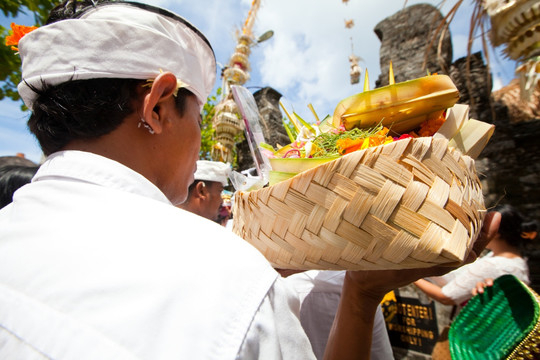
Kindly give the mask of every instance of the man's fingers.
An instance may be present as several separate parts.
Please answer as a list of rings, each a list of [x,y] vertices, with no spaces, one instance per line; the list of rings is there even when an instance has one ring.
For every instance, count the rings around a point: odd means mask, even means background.
[[[485,217],[483,226],[481,230],[480,235],[473,246],[471,254],[475,258],[471,260],[473,261],[479,256],[486,246],[493,238],[497,234],[499,227],[501,219],[501,214],[497,212],[490,212]]]
[[[382,295],[391,290],[408,284],[424,277],[437,276],[443,275],[456,268],[456,266],[450,266],[438,266],[429,268],[415,269],[387,270],[361,271],[348,271],[347,276],[358,288],[362,292],[369,295]],[[485,247],[497,233],[500,225],[501,215],[496,212],[491,212],[486,215],[482,229],[480,234],[468,256],[465,262],[466,264],[475,260]]]

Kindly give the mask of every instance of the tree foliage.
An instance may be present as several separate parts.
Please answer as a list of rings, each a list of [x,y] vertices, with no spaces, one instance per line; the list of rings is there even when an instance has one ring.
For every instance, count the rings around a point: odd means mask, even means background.
[[[221,88],[217,88],[216,94],[211,95],[207,98],[207,102],[204,104],[201,116],[202,117],[201,128],[201,145],[199,157],[204,160],[212,160],[211,156],[211,152],[213,145],[217,142],[213,139],[215,131],[212,125],[212,120],[215,114],[215,107],[218,101],[217,99],[220,94],[221,96]]]
[[[0,99],[9,98],[16,101],[21,99],[17,91],[17,86],[21,80],[21,63],[20,58],[9,46],[4,46],[6,37],[11,33],[11,29],[0,26],[0,35],[2,39],[2,46],[0,46],[0,62],[3,66],[0,66]],[[29,26],[33,25],[38,26],[42,25],[46,20],[51,9],[61,1],[39,0],[0,0],[0,7],[5,17],[10,18],[15,18],[23,14],[33,14],[34,20],[34,24],[20,24]]]

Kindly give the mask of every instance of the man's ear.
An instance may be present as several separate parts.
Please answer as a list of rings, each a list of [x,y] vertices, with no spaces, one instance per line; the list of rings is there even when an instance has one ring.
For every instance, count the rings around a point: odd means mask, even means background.
[[[142,115],[144,121],[153,129],[154,133],[159,134],[163,131],[163,119],[159,110],[163,103],[173,97],[177,87],[177,79],[175,75],[170,72],[166,72],[158,75],[154,80],[151,87],[150,92],[145,95],[144,99]]]
[[[203,200],[207,198],[208,194],[208,189],[206,188],[206,184],[202,181],[198,181],[195,187],[195,190],[197,197]]]

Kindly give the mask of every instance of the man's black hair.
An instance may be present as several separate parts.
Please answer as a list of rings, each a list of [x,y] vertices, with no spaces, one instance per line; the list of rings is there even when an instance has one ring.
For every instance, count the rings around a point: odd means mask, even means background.
[[[100,79],[78,80],[69,81],[55,86],[49,86],[44,83],[41,90],[32,88],[39,95],[33,105],[32,114],[28,121],[29,130],[36,136],[44,154],[49,155],[62,149],[73,140],[81,140],[96,139],[116,129],[122,122],[124,118],[135,111],[133,104],[138,95],[137,87],[144,84],[145,80],[105,78]],[[47,24],[68,19],[76,18],[86,11],[96,6],[111,5],[114,1],[87,0],[81,1],[69,0],[51,10]],[[177,107],[182,117],[184,113],[186,97],[193,94],[185,89],[180,89],[176,98]],[[143,8],[147,10],[153,9],[162,10],[148,6]],[[166,15],[181,19],[172,13]],[[80,51],[85,51],[83,45]]]
[[[40,166],[14,165],[6,165],[1,167],[0,168],[0,209],[12,202],[14,192],[24,185],[31,182],[31,180]]]

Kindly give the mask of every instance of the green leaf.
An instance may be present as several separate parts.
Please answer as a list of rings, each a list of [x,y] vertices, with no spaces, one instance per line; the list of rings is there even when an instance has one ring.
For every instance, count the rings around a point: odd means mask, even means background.
[[[263,142],[259,143],[259,145],[261,148],[274,152],[275,152],[275,149],[270,145]]]
[[[300,117],[297,113],[293,112],[293,115],[300,121],[302,125],[312,132],[313,135],[317,134],[316,133],[312,126]]]
[[[208,160],[212,160],[211,155],[212,148],[216,142],[213,138],[214,136],[215,130],[212,125],[212,120],[215,114],[215,108],[217,100],[217,95],[211,95],[207,98],[207,102],[203,106],[201,117],[201,144],[199,156],[200,159]]]
[[[285,129],[291,143],[295,141],[296,140],[296,136],[293,134],[293,130],[291,128],[285,121],[285,119],[283,119],[283,125]]]
[[[9,34],[9,30],[4,27],[0,26],[0,36],[2,44],[0,44],[0,62],[3,66],[0,66],[0,99],[6,97],[16,101],[20,101],[20,97],[17,91],[17,86],[21,80],[21,66],[20,57],[9,47],[5,45],[5,37]],[[51,9],[60,3],[60,1],[40,0],[0,0],[0,7],[5,17],[10,17],[15,18],[21,14],[26,14],[30,13],[34,15],[35,24],[20,24],[23,25],[41,25],[45,23]],[[21,100],[21,106],[24,106]]]

